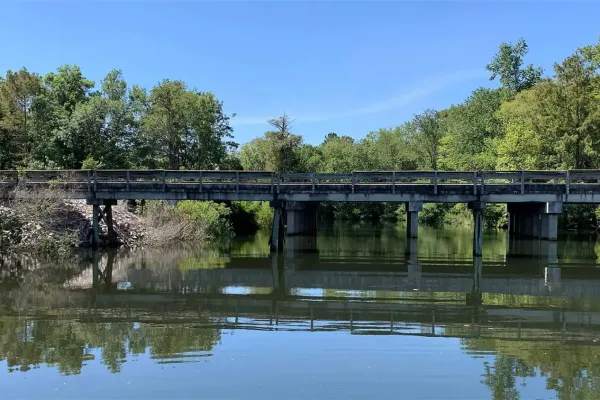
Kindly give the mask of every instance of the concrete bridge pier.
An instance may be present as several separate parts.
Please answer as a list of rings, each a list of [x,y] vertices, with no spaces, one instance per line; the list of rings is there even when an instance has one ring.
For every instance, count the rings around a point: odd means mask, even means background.
[[[563,202],[549,202],[545,204],[542,210],[541,217],[541,238],[545,240],[556,241],[558,237],[558,216],[562,213],[563,209]]]
[[[269,241],[270,252],[277,252],[283,249],[284,243],[285,232],[284,231],[284,211],[282,206],[282,202],[278,201],[273,201],[270,205],[274,208],[274,212],[272,225],[271,234]]]
[[[472,202],[468,204],[468,208],[472,210],[474,221],[473,251],[473,256],[477,257],[482,255],[483,245],[483,211],[485,207],[485,202]]]
[[[318,202],[313,202],[287,201],[285,205],[286,223],[286,235],[290,236],[293,235],[316,235],[317,227],[317,214]]]
[[[550,202],[546,203],[509,203],[507,207],[509,215],[509,234],[518,235],[527,237],[540,238],[546,240],[557,240],[558,234],[558,215],[562,213],[563,207],[562,202]]]
[[[407,202],[406,205],[407,230],[407,239],[416,238],[418,237],[418,213],[422,210],[423,206],[423,202]]]

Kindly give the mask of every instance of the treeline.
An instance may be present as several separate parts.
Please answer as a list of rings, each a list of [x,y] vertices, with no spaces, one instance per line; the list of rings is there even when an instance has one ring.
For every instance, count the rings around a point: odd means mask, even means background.
[[[212,169],[218,167],[227,168],[229,151],[238,145],[231,140],[232,134],[228,116],[223,113],[222,104],[213,94],[190,89],[181,81],[164,80],[149,91],[137,85],[129,86],[119,70],[110,71],[97,88],[94,82],[85,77],[78,66],[63,65],[54,72],[41,76],[24,68],[16,72],[8,71],[5,78],[0,80],[0,169],[31,168],[45,169],[114,168],[127,168]]]
[[[213,94],[188,88],[183,82],[164,80],[150,90],[126,83],[120,71],[111,71],[98,87],[84,76],[77,66],[62,66],[55,72],[41,76],[23,69],[16,72],[8,71],[5,78],[0,80],[0,168],[105,168],[236,169],[294,172],[348,172],[362,170],[402,170],[425,169],[462,170],[600,168],[600,44],[582,47],[562,61],[555,64],[551,76],[545,77],[542,68],[524,63],[529,48],[522,38],[515,44],[503,43],[486,68],[500,84],[496,89],[478,88],[463,102],[442,110],[426,110],[398,126],[372,131],[360,140],[338,133],[328,133],[321,144],[315,145],[305,143],[301,135],[293,132],[293,120],[287,115],[268,121],[270,128],[264,135],[240,147],[232,139],[231,116],[224,114],[221,103]],[[382,205],[339,205],[330,211],[349,218],[397,218],[397,207]],[[446,222],[449,216],[464,214],[462,208],[431,205],[422,214],[426,221],[434,224]],[[585,209],[563,219],[570,224],[596,226],[595,210]],[[502,213],[494,208],[491,217],[498,218]]]

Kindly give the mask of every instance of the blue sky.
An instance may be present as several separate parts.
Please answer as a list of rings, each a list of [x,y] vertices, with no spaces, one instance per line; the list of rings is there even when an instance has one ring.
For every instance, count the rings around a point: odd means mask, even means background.
[[[179,79],[200,90],[213,92],[223,101],[227,113],[238,113],[232,122],[237,140],[242,143],[262,134],[268,127],[265,120],[286,112],[295,120],[293,132],[304,135],[307,142],[318,144],[329,131],[361,138],[371,130],[400,124],[426,108],[443,108],[462,101],[478,86],[495,86],[485,68],[502,41],[514,42],[523,36],[531,48],[527,61],[542,66],[550,74],[553,62],[562,60],[579,46],[597,43],[599,33],[600,2],[551,1],[381,2],[293,2],[111,1],[4,1],[2,6],[2,23],[0,27],[0,72],[25,66],[31,71],[46,73],[65,63],[80,65],[85,75],[97,82],[112,68],[121,68],[127,81],[150,88],[164,78]]]

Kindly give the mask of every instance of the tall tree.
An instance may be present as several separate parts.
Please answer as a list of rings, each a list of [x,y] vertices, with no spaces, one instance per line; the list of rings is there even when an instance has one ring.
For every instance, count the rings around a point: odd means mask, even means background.
[[[516,44],[506,43],[502,43],[499,48],[491,63],[486,66],[486,69],[491,72],[490,81],[499,77],[501,84],[506,88],[516,93],[529,88],[539,81],[543,73],[542,67],[534,67],[531,63],[523,68],[523,60],[528,51],[528,46],[522,37]]]
[[[412,170],[418,168],[419,164],[418,156],[415,152],[415,147],[412,143],[417,133],[417,125],[411,121],[400,126],[388,129],[381,129],[369,133],[359,144],[359,150],[361,165],[357,169],[388,170]]]
[[[34,145],[27,164],[31,167],[40,168],[50,167],[73,168],[79,168],[81,157],[85,157],[85,151],[84,138],[79,135],[74,135],[75,131],[71,128],[72,117],[78,105],[85,103],[90,99],[91,90],[94,86],[94,82],[84,77],[79,67],[70,65],[63,65],[57,69],[57,73],[49,73],[44,76],[42,90],[33,103],[32,134],[34,138]]]
[[[232,138],[229,117],[223,113],[222,105],[212,93],[205,93],[194,90],[188,90],[183,82],[165,80],[160,84],[153,88],[150,94],[147,110],[142,120],[142,128],[146,137],[152,144],[154,156],[153,164],[173,169],[185,168],[192,169],[211,169],[217,167],[226,156],[229,148],[237,147],[237,144],[228,139]]]
[[[292,124],[293,122],[288,115],[284,113],[281,117],[267,121],[270,126],[275,129],[265,132],[265,138],[267,170],[286,172],[297,172],[299,160],[297,156],[297,152],[302,143],[302,137],[291,133]]]
[[[438,164],[440,152],[440,146],[444,131],[442,127],[442,123],[438,112],[432,109],[427,109],[421,114],[414,116],[413,123],[416,129],[415,138],[415,142],[417,145],[417,151],[421,153],[424,157],[423,167],[435,170],[438,168]]]
[[[600,78],[598,74],[599,66],[594,60],[586,59],[584,52],[580,49],[559,64],[555,64],[554,79],[544,81],[532,88],[517,95],[514,100],[503,105],[500,114],[506,125],[506,136],[499,148],[501,165],[511,167],[560,168],[600,168],[598,158],[600,151],[600,102],[597,96],[597,88]]]
[[[30,150],[31,137],[30,132],[30,122],[33,102],[36,97],[41,91],[41,78],[36,74],[30,73],[24,67],[20,70],[15,72],[7,71],[5,80],[0,81],[0,125],[2,140],[4,144],[3,148],[0,152],[6,154],[0,157],[6,160],[5,163],[9,166],[13,168],[25,159]]]
[[[496,152],[497,142],[503,135],[502,125],[496,114],[503,102],[509,99],[511,95],[507,89],[493,89],[479,88],[474,91],[464,103],[452,106],[448,109],[441,111],[440,116],[443,121],[445,135],[442,140],[440,149],[441,167],[445,169],[458,170],[487,170],[494,169],[496,165]]]

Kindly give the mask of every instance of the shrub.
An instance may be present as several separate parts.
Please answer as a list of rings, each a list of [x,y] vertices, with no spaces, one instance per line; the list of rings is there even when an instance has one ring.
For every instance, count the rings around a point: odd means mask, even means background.
[[[398,219],[397,212],[397,204],[393,203],[374,203],[352,202],[342,202],[338,203],[321,203],[319,210],[320,215],[325,217],[325,219],[331,220],[336,219],[352,221],[356,222],[361,221],[395,221]]]
[[[104,164],[100,161],[95,160],[92,156],[89,157],[83,160],[81,169],[100,169],[104,167]]]
[[[270,207],[269,202],[236,202],[231,202],[231,221],[236,234],[251,234],[260,229],[267,229],[271,226],[273,215],[273,209]]]
[[[22,235],[23,223],[19,217],[8,209],[0,207],[0,254],[10,251],[12,247],[20,243]]]
[[[193,201],[182,201],[177,204],[175,209],[177,213],[194,222],[203,227],[209,238],[222,238],[234,236],[230,220],[231,210],[224,203],[217,203],[210,201],[205,202]]]
[[[76,230],[67,231],[56,233],[51,233],[41,238],[40,239],[35,249],[39,256],[55,259],[61,259],[72,255],[74,249],[79,246],[80,241],[79,232]]]
[[[173,242],[200,242],[208,240],[228,238],[234,235],[229,218],[231,211],[226,205],[212,202],[181,201],[174,207],[163,201],[147,201],[141,213],[147,218],[149,225],[154,228],[148,233],[147,242],[156,246],[166,245]]]
[[[452,206],[451,204],[441,203],[440,204],[434,203],[427,203],[423,205],[423,209],[419,214],[419,222],[425,225],[434,227],[438,227],[442,226],[445,222],[446,215]]]
[[[507,224],[507,219],[506,206],[503,204],[487,204],[483,211],[484,225],[488,228],[500,228],[506,224]]]
[[[598,218],[597,220],[598,210],[597,205],[581,204],[565,204],[564,207],[563,212],[559,217],[559,227],[566,230],[589,231],[597,230]]]

